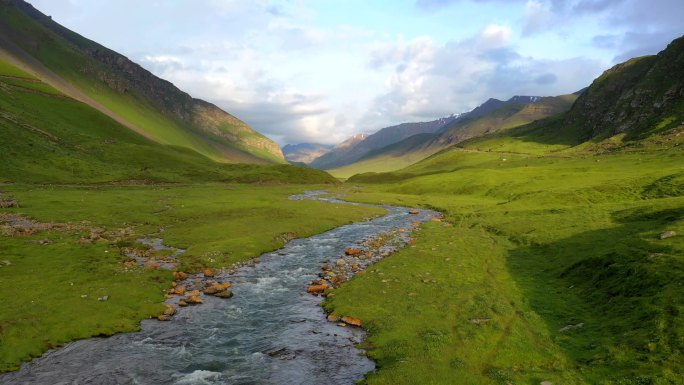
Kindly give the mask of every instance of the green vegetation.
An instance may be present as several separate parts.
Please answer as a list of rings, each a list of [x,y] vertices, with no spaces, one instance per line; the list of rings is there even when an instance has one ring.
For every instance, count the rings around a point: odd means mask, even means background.
[[[511,133],[481,138],[438,154],[396,173],[358,175],[349,180],[360,187],[345,187],[349,200],[436,208],[445,214],[447,223],[432,223],[417,234],[414,245],[382,261],[335,292],[325,305],[335,313],[359,317],[372,334],[366,344],[381,370],[368,376],[367,384],[539,384],[542,380],[560,384],[681,384],[684,377],[684,238],[684,161],[682,126],[634,144],[619,138],[572,147],[537,139],[546,128],[531,126]],[[529,153],[495,152],[494,148],[514,149],[522,142]],[[660,234],[673,230],[679,235],[660,240]]]
[[[138,131],[157,143],[181,147],[194,151],[212,160],[224,162],[285,163],[280,150],[277,145],[238,119],[203,101],[194,99],[171,84],[156,77],[128,59],[61,26],[26,3],[18,2],[12,4],[0,4],[0,18],[3,22],[2,31],[15,45],[1,47],[41,79],[58,86],[61,91],[115,117],[132,129]]]
[[[192,150],[158,144],[141,136],[87,105],[65,96],[53,88],[7,63],[0,61],[0,163],[4,165],[0,170],[0,181],[15,181],[41,183],[100,183],[127,180],[134,180],[150,182],[184,182],[197,181],[303,183],[336,183],[331,176],[321,171],[285,165],[227,164],[216,163]]]
[[[0,292],[13,294],[3,296],[3,305],[0,309],[0,371],[15,370],[20,362],[71,340],[139,329],[139,320],[157,315],[162,312],[163,290],[170,287],[171,272],[140,267],[126,268],[119,247],[134,244],[139,237],[148,236],[163,238],[166,245],[188,249],[181,257],[181,269],[193,271],[203,267],[226,267],[281,247],[290,237],[304,237],[373,215],[380,215],[384,210],[366,207],[330,205],[324,202],[287,200],[288,196],[316,186],[197,185],[187,186],[91,186],[71,187],[8,185],[2,187],[3,196],[15,197],[22,208],[0,209],[0,261],[9,261],[11,265],[0,264]],[[97,227],[122,235],[88,244],[78,242]],[[7,217],[15,214],[35,219],[41,223],[53,225],[31,234],[30,228]],[[106,294],[108,301],[97,301]]]

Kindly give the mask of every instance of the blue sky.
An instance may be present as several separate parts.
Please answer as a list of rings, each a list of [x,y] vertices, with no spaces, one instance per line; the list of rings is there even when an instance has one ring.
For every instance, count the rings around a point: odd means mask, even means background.
[[[306,142],[337,143],[356,133],[371,133],[383,127],[409,121],[425,121],[469,110],[491,97],[506,99],[516,95],[557,95],[576,91],[586,86],[604,70],[633,56],[658,53],[673,39],[684,34],[684,3],[680,0],[411,0],[400,1],[344,0],[149,0],[29,0],[33,5],[67,27],[129,57],[157,75],[168,80],[195,97],[211,101],[282,144]]]

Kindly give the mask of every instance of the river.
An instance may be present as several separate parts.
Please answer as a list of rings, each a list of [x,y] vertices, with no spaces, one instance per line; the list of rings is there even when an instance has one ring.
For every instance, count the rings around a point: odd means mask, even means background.
[[[279,250],[261,255],[256,265],[243,267],[227,278],[233,282],[234,297],[227,300],[205,295],[203,305],[183,308],[168,322],[143,320],[141,332],[121,334],[106,338],[93,338],[74,342],[23,365],[19,371],[1,375],[0,384],[53,385],[134,385],[313,384],[353,384],[376,367],[355,345],[365,338],[365,331],[356,327],[342,327],[327,321],[320,304],[322,298],[306,293],[307,283],[318,278],[323,263],[334,263],[349,248],[382,233],[393,232],[399,245],[407,241],[410,234],[396,230],[410,228],[413,221],[429,221],[436,212],[424,210],[412,215],[407,208],[384,206],[388,211],[388,215],[368,221],[343,226],[308,238],[292,240]],[[322,192],[310,192],[290,199],[324,199],[340,205],[344,202],[325,198],[315,198]]]

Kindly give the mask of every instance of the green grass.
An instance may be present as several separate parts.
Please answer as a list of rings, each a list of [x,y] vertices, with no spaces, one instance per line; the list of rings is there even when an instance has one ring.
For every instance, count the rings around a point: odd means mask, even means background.
[[[538,384],[546,379],[556,384],[682,384],[684,376],[684,236],[684,153],[680,149],[681,137],[674,134],[654,137],[635,146],[618,141],[614,144],[594,143],[557,153],[543,141],[528,140],[538,151],[532,154],[477,150],[468,144],[466,149],[449,149],[396,173],[359,175],[349,180],[355,184],[367,182],[360,187],[345,187],[348,200],[431,207],[444,212],[449,224],[431,223],[416,235],[416,244],[389,257],[335,291],[325,304],[332,312],[361,318],[371,334],[366,346],[380,368],[364,381],[369,384]],[[660,241],[658,235],[669,229],[680,235]],[[561,333],[562,327],[583,323],[584,327]],[[613,150],[600,155],[588,151],[606,147]],[[501,136],[482,140],[505,142]],[[479,324],[470,320],[490,319]]]
[[[189,149],[156,143],[141,136],[92,108],[65,96],[49,86],[0,61],[0,139],[0,181],[13,181],[43,183],[101,183],[132,179],[153,182],[175,182],[208,181],[277,183],[336,183],[331,176],[321,171],[286,165],[226,164],[217,163]],[[30,108],[38,104],[41,108]]]
[[[281,247],[285,237],[306,237],[346,223],[381,214],[384,210],[366,207],[344,206],[312,201],[290,201],[288,196],[316,186],[215,185],[121,187],[99,186],[59,187],[55,186],[13,185],[2,186],[2,194],[18,199],[21,209],[2,209],[0,213],[19,213],[46,223],[69,223],[75,226],[72,230],[50,230],[27,236],[4,236],[0,231],[0,261],[8,260],[13,264],[0,268],[0,292],[5,293],[0,311],[0,371],[14,370],[21,361],[72,340],[138,329],[140,320],[162,312],[163,290],[170,287],[171,272],[142,269],[125,270],[118,246],[121,242],[134,243],[137,238],[149,235],[163,238],[166,245],[188,249],[181,259],[181,270],[196,270],[203,266],[226,267]],[[133,233],[117,241],[113,239],[85,245],[76,242],[94,227],[102,227],[109,231],[129,228]],[[43,246],[28,241],[48,239],[53,243]],[[97,301],[104,295],[109,295],[109,301]]]
[[[186,108],[187,100],[183,99],[177,91],[170,90],[162,96],[151,97],[145,94],[144,88],[150,80],[136,71],[133,64],[126,68],[116,70],[91,57],[89,52],[107,52],[107,49],[72,32],[51,25],[52,21],[37,21],[26,15],[14,6],[1,5],[0,16],[13,32],[11,39],[28,53],[72,86],[144,132],[150,138],[158,143],[190,149],[212,160],[232,163],[239,162],[284,163],[282,159],[252,143],[268,141],[265,137],[237,120],[234,125],[225,124],[219,127],[201,128],[195,119],[202,115],[192,111],[182,118],[174,114],[174,110]],[[5,63],[0,66],[0,71],[12,67]],[[230,136],[215,135],[214,130]],[[143,78],[129,79],[132,75]],[[217,118],[212,115],[209,120]]]

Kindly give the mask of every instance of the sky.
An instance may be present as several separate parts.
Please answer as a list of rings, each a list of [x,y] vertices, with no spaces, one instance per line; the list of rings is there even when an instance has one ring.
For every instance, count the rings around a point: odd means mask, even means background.
[[[507,99],[515,95],[551,96],[571,93],[586,87],[604,70],[631,57],[658,53],[672,40],[684,34],[684,3],[680,0],[164,0],[29,0],[34,6],[63,25],[130,58],[159,77],[166,79],[196,98],[211,101],[282,145],[308,142],[336,144],[356,133],[372,133],[384,127],[404,122],[427,121],[469,110],[490,98]]]

